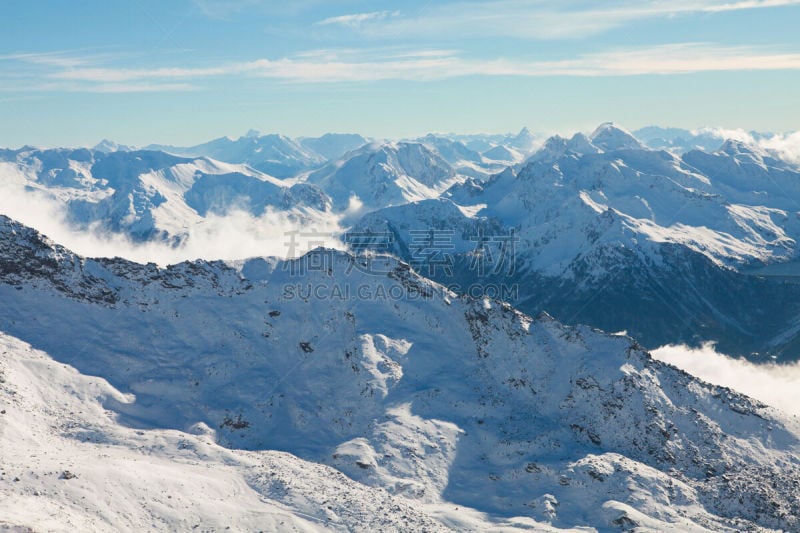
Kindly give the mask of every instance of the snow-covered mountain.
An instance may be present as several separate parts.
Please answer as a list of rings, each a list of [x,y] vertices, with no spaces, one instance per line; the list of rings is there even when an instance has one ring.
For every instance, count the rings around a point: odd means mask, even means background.
[[[492,147],[481,154],[466,147],[462,142],[446,137],[430,134],[415,141],[423,144],[440,156],[460,175],[483,181],[510,166],[514,166],[525,159],[525,155],[516,149],[506,145],[499,144]]]
[[[749,275],[756,269],[763,275],[765,266],[798,261],[800,229],[800,170],[758,148],[730,141],[715,153],[693,151],[681,156],[645,148],[628,131],[606,123],[588,137],[578,133],[569,140],[554,136],[518,170],[510,168],[484,183],[471,180],[448,189],[436,206],[448,214],[443,221],[428,215],[422,203],[375,211],[354,226],[354,233],[391,234],[392,250],[407,260],[450,254],[454,268],[435,273],[439,281],[467,286],[479,280],[516,284],[520,289],[516,304],[530,313],[546,310],[566,322],[584,321],[609,330],[628,330],[652,348],[668,342],[718,340],[726,350],[745,355],[755,351],[796,359],[799,284],[787,283],[786,277],[770,278]],[[476,272],[475,264],[494,239],[495,253],[513,230],[513,268],[490,274]],[[447,247],[439,249],[416,238],[421,230],[449,229]]]
[[[454,166],[474,164],[472,165],[481,165],[483,161],[480,154],[466,147],[462,142],[439,136],[433,134],[429,134],[416,140],[437,153],[450,164]]]
[[[556,135],[547,139],[539,150],[533,154],[525,163],[540,162],[553,162],[562,157],[569,156],[579,156],[596,153],[601,151],[585,134],[578,132],[569,139]]]
[[[252,130],[245,135],[236,139],[224,137],[191,147],[181,147],[155,144],[147,146],[147,150],[160,151],[185,157],[207,157],[228,163],[246,164],[258,170],[282,179],[297,177],[309,171],[318,169],[326,162],[333,162],[370,143],[370,140],[358,134],[345,134],[329,133],[319,137],[303,137],[296,139],[277,134],[263,135],[259,131]],[[474,177],[485,178],[511,164],[518,163],[538,147],[541,137],[531,133],[526,127],[517,134],[481,135],[429,134],[425,137],[404,141],[410,143],[421,143],[448,162],[458,173]],[[100,151],[130,150],[130,147],[121,147],[110,141],[104,141],[95,147]],[[386,141],[372,141],[373,144],[382,144]]]
[[[696,149],[708,151],[716,151],[726,139],[712,131],[702,132],[695,132],[680,128],[667,128],[655,126],[648,126],[634,131],[634,135],[650,148],[679,153],[683,153]]]
[[[605,152],[610,152],[624,150],[634,150],[644,148],[644,145],[629,132],[623,128],[611,122],[607,122],[602,124],[596,128],[589,138],[592,145]]]
[[[343,210],[354,204],[373,209],[436,197],[446,188],[462,180],[443,158],[424,144],[412,142],[371,143],[306,176],[306,183],[318,186],[329,195],[335,208]]]
[[[338,159],[347,153],[371,142],[364,137],[358,134],[346,134],[328,133],[319,137],[311,137],[298,139],[302,145],[329,160],[333,160]]]
[[[661,149],[680,154],[695,150],[700,150],[708,152],[713,152],[719,149],[726,140],[752,140],[757,142],[774,138],[776,134],[762,132],[738,130],[731,130],[707,127],[694,130],[689,130],[678,128],[669,128],[654,126],[648,126],[632,132],[636,138],[652,149]]]
[[[107,139],[103,139],[103,140],[93,147],[93,150],[99,152],[104,152],[106,153],[120,151],[132,151],[136,149],[131,146],[125,145],[121,145],[113,141]]]
[[[627,337],[607,335],[586,327],[565,327],[544,314],[534,319],[492,300],[458,297],[389,256],[352,256],[321,249],[293,262],[259,258],[234,264],[195,262],[161,268],[122,261],[85,259],[53,244],[36,232],[2,216],[0,224],[0,343],[3,468],[0,478],[0,516],[12,526],[63,529],[85,525],[96,528],[187,527],[247,529],[260,518],[261,528],[399,529],[404,530],[477,529],[715,531],[797,529],[800,512],[800,428],[796,420],[727,389],[710,386],[652,358]],[[52,521],[30,508],[59,510]]]
[[[512,166],[521,162],[524,158],[524,154],[512,148],[500,145],[483,152],[483,157],[491,161],[495,161],[506,166]]]
[[[176,245],[207,219],[235,210],[255,216],[276,212],[301,228],[313,224],[335,229],[358,218],[350,233],[390,235],[390,241],[379,244],[443,283],[469,287],[477,282],[521,289],[506,296],[532,315],[544,310],[567,323],[582,322],[613,331],[628,330],[649,348],[672,342],[719,341],[721,349],[732,353],[796,359],[800,350],[799,263],[797,241],[800,236],[800,168],[776,150],[729,139],[714,151],[691,150],[682,154],[649,149],[631,133],[608,122],[587,135],[578,133],[569,138],[551,137],[530,157],[516,147],[536,138],[526,130],[515,136],[427,136],[415,141],[373,143],[362,146],[315,170],[307,170],[290,179],[279,180],[243,164],[224,163],[205,157],[185,157],[150,151],[42,150],[27,148],[0,151],[0,186],[15,185],[59,201],[73,225],[123,232],[138,240],[166,240]],[[291,142],[320,164],[326,157],[364,140],[360,135],[331,135]],[[221,141],[220,146],[241,147],[240,158],[273,139],[280,144],[287,139],[251,132],[237,141]],[[476,272],[476,266],[503,253],[509,236],[513,242],[513,268],[504,275],[498,265]],[[480,153],[464,144],[481,138],[490,146]],[[430,257],[444,268],[422,265]],[[652,302],[663,303],[670,312],[665,315]]]
[[[199,145],[188,147],[179,147],[163,145],[150,145],[146,149],[164,152],[190,158],[205,157],[228,163],[246,164],[260,171],[281,179],[294,176],[301,172],[321,166],[326,161],[325,157],[295,140],[280,134],[261,135],[254,131],[237,139],[223,137]]]
[[[326,212],[331,208],[327,196],[317,187],[303,183],[291,185],[244,165],[224,163],[207,158],[185,158],[154,151],[124,151],[106,152],[83,149],[64,149],[42,150],[24,148],[0,154],[0,177],[5,187],[16,186],[55,200],[63,207],[69,221],[80,227],[98,226],[110,231],[123,232],[136,240],[180,240],[188,228],[210,214],[224,214],[232,210],[243,210],[257,217],[269,208],[300,218]]]
[[[479,153],[482,153],[498,146],[502,146],[516,150],[524,154],[529,154],[537,148],[543,139],[541,135],[534,134],[526,126],[516,134],[440,134],[441,137],[445,137],[462,143],[469,149]]]

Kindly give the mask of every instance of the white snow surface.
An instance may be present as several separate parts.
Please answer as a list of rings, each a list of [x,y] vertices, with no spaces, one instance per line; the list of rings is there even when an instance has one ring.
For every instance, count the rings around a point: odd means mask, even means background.
[[[232,264],[197,262],[162,268],[119,260],[93,260],[76,256],[22,225],[0,217],[0,383],[1,519],[12,526],[51,530],[225,530],[428,530],[556,530],[723,531],[797,529],[800,512],[800,428],[796,419],[728,389],[711,386],[649,356],[627,337],[562,325],[545,315],[533,319],[497,302],[461,299],[389,257],[357,257],[321,248],[299,260],[253,259]]]
[[[694,151],[681,156],[645,148],[631,134],[609,123],[599,127],[589,138],[579,133],[569,140],[554,136],[522,166],[499,173],[483,184],[473,180],[454,187],[441,196],[462,208],[463,217],[449,217],[449,228],[457,235],[466,235],[478,225],[500,227],[505,234],[513,227],[519,240],[516,248],[522,269],[553,276],[571,276],[570,267],[582,258],[594,258],[615,247],[635,250],[658,263],[661,244],[670,243],[703,255],[723,268],[755,268],[797,259],[800,254],[800,171],[791,164],[758,147],[730,141],[713,153]],[[440,226],[440,221],[414,204],[374,211],[356,225],[359,231],[380,231],[386,227],[420,229]]]
[[[330,196],[334,206],[342,210],[347,208],[354,200],[366,207],[372,209],[436,197],[448,187],[463,180],[444,159],[424,144],[413,142],[371,143],[308,175],[306,182],[320,187]]]
[[[0,477],[0,529],[40,531],[293,531],[403,529],[444,530],[440,523],[414,508],[410,502],[356,483],[332,468],[304,461],[290,454],[276,451],[250,452],[226,449],[215,443],[215,431],[200,422],[188,432],[169,430],[139,430],[124,426],[107,403],[135,403],[135,396],[121,393],[101,378],[86,376],[13,337],[0,332],[0,407],[0,454],[2,458]]]

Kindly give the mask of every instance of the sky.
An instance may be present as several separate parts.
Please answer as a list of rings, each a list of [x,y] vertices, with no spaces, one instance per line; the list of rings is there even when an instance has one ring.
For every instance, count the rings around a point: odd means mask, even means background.
[[[600,2],[581,0],[404,1],[364,0],[82,0],[40,0],[36,2],[5,2],[0,23],[0,146],[88,146],[104,138],[139,146],[154,143],[191,145],[225,135],[238,137],[250,129],[308,137],[328,132],[356,132],[375,137],[404,137],[433,132],[514,132],[525,126],[540,132],[586,131],[609,119],[631,129],[653,124],[692,128],[708,126],[779,132],[800,130],[800,31],[800,0],[611,0]]]

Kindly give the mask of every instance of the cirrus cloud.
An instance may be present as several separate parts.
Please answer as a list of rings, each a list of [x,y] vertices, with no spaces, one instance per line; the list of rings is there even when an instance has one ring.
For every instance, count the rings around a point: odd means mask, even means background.
[[[476,37],[510,37],[529,40],[575,39],[599,34],[640,21],[650,19],[667,19],[675,17],[793,6],[800,4],[800,0],[745,0],[735,1],[713,0],[673,0],[669,2],[632,0],[616,0],[594,3],[572,0],[553,2],[522,0],[497,0],[481,2],[462,1],[425,4],[421,10],[399,13],[395,16],[362,20],[354,29],[369,37],[384,39],[388,37],[405,39],[423,37],[469,36]]]
[[[425,50],[388,54],[383,51],[375,55],[366,50],[361,55],[349,53],[340,58],[333,50],[322,56],[310,54],[278,59],[261,59],[199,67],[119,68],[88,67],[64,68],[48,74],[46,78],[86,83],[116,83],[152,80],[169,81],[212,78],[226,76],[246,76],[301,83],[363,82],[389,80],[429,81],[467,76],[500,76],[533,77],[558,76],[585,77],[687,74],[696,72],[727,71],[800,70],[800,54],[755,47],[733,46],[718,46],[706,43],[681,43],[634,49],[621,49],[581,55],[570,59],[535,61],[503,58],[491,59],[469,59],[449,51]]]
[[[327,18],[316,23],[316,25],[322,26],[331,25],[339,25],[354,28],[366,22],[373,21],[382,20],[392,16],[397,16],[401,12],[397,11],[392,12],[386,11],[375,11],[377,12],[372,12],[344,15]]]

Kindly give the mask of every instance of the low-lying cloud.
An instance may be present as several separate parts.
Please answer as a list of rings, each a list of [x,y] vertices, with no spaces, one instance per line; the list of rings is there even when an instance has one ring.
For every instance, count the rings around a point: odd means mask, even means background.
[[[791,163],[800,164],[800,131],[787,133],[778,133],[762,135],[755,134],[741,129],[711,128],[701,128],[693,131],[694,134],[703,134],[710,135],[727,140],[735,140],[765,150],[786,161]]]
[[[140,263],[153,262],[163,266],[193,259],[234,260],[265,256],[284,258],[297,257],[319,246],[342,249],[343,245],[337,236],[342,231],[335,216],[298,219],[286,213],[270,210],[259,216],[235,209],[223,215],[210,215],[186,228],[179,245],[159,241],[135,242],[126,235],[103,229],[99,223],[85,228],[79,228],[68,222],[64,205],[42,192],[24,190],[19,184],[8,180],[0,182],[0,213],[39,231],[57,243],[80,255],[88,257],[120,257]]]
[[[667,345],[650,352],[655,359],[674,365],[703,380],[713,384],[728,387],[745,394],[792,415],[800,416],[800,362],[789,364],[777,364],[773,363],[755,364],[746,360],[733,358],[717,352],[713,344],[709,343],[700,348],[693,348],[681,345]]]
[[[775,135],[769,138],[758,141],[758,144],[762,147],[775,152],[783,159],[790,161],[794,163],[800,164],[800,132]]]

